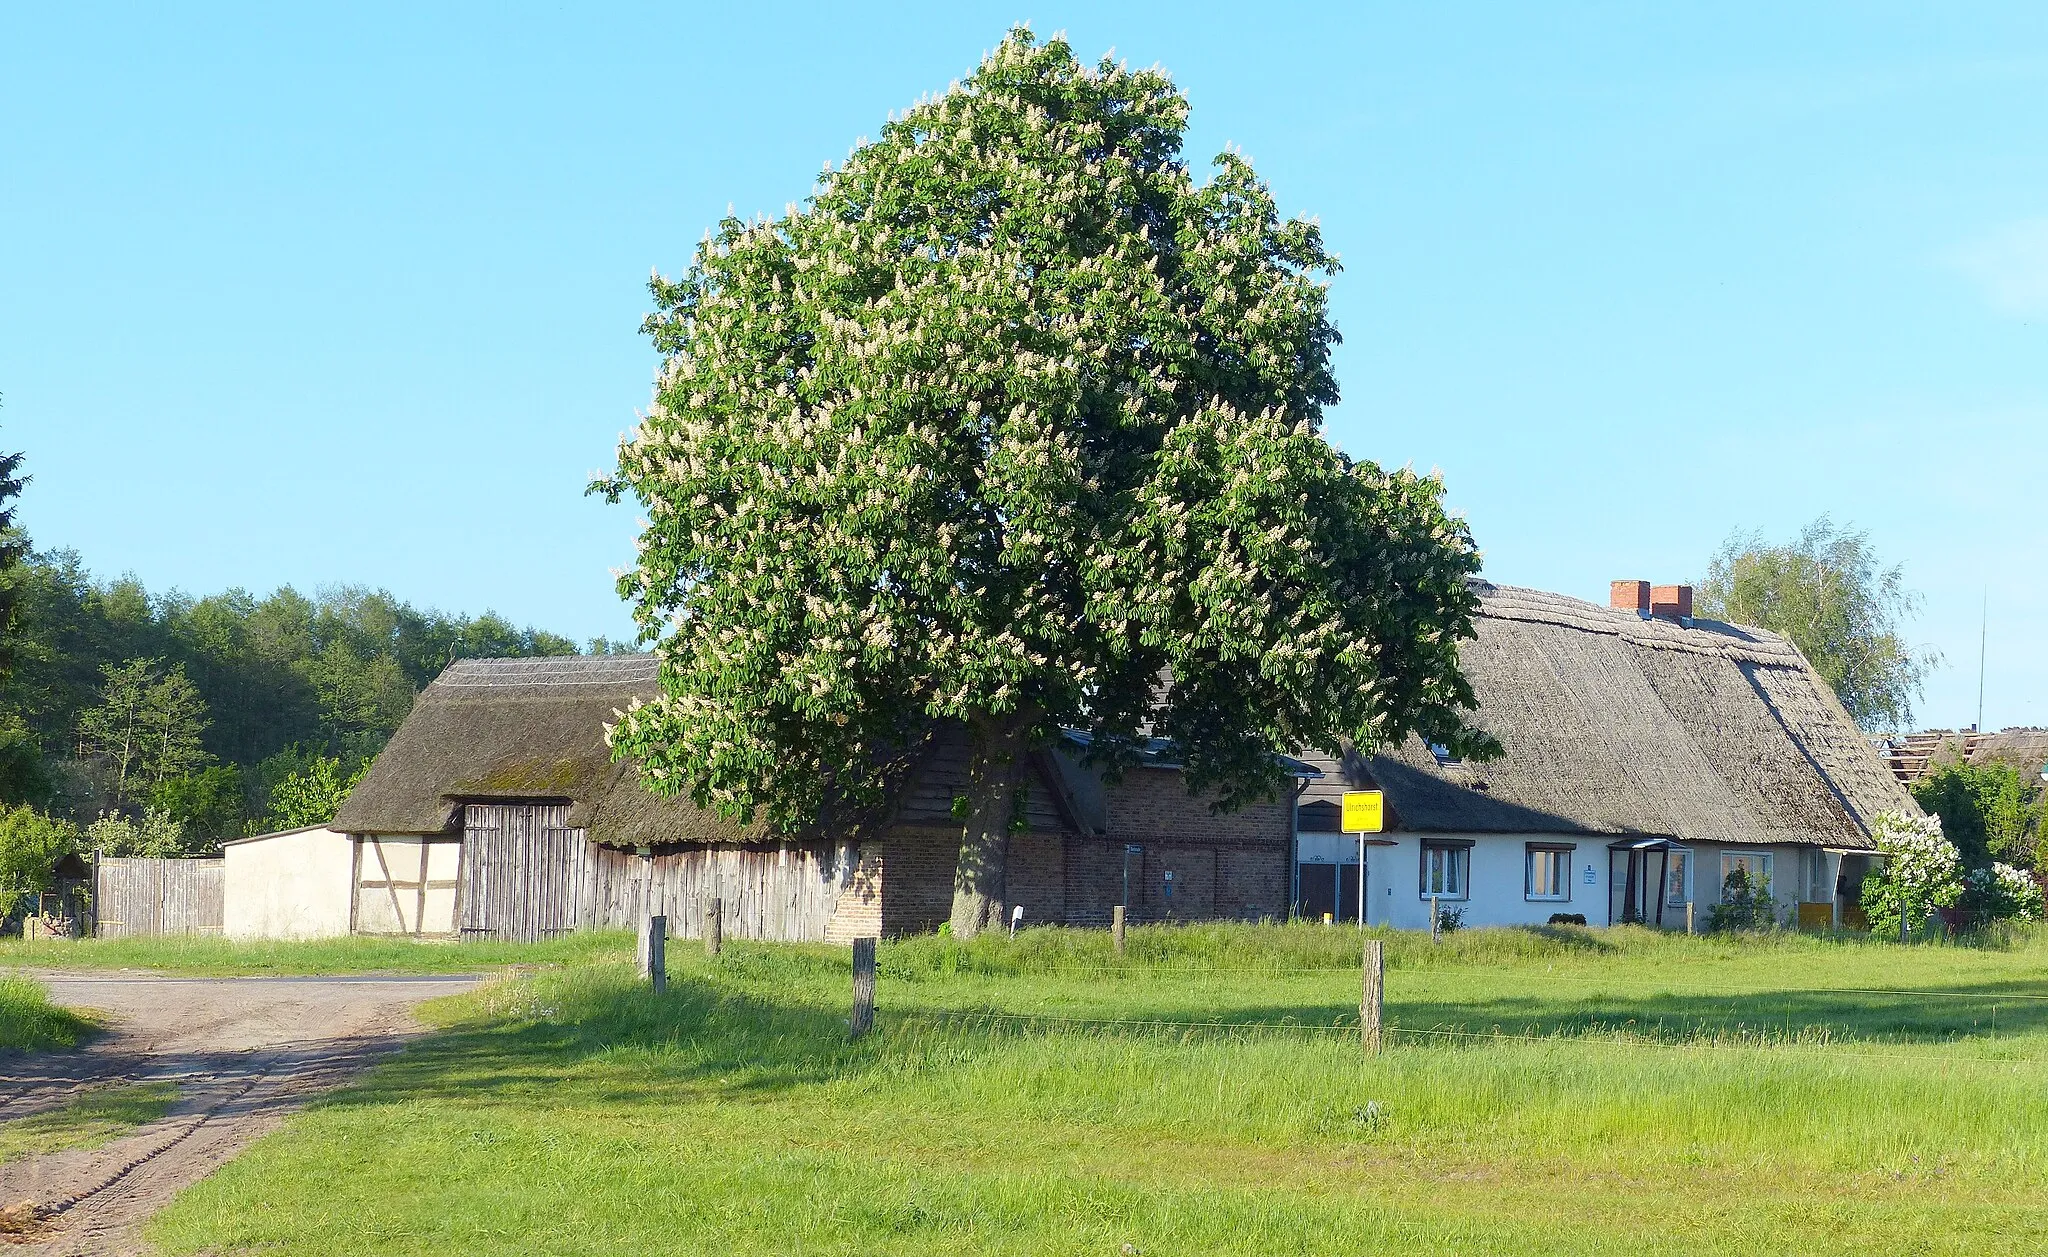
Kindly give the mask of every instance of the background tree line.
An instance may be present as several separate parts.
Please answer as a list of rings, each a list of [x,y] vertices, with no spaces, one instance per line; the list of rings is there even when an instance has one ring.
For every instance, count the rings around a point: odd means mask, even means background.
[[[153,854],[201,853],[229,838],[273,826],[323,822],[410,709],[415,694],[455,657],[577,654],[577,644],[557,634],[515,626],[493,613],[472,617],[415,608],[385,592],[343,586],[307,597],[289,586],[260,597],[238,589],[199,599],[173,591],[153,595],[134,577],[95,581],[74,551],[25,553],[5,577],[13,608],[5,637],[13,666],[0,684],[0,799],[87,829],[95,846]]]

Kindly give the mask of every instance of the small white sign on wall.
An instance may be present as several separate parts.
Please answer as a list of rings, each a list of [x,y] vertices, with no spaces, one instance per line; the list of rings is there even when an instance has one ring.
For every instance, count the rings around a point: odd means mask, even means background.
[[[1590,886],[1597,884],[1597,876],[1595,866],[1591,864],[1584,866],[1584,871],[1582,876],[1583,884]]]

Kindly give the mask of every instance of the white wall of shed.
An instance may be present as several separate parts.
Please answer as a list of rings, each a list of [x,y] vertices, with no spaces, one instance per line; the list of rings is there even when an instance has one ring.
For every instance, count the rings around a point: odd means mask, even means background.
[[[326,829],[314,829],[232,844],[225,848],[223,933],[231,939],[303,939],[347,935],[349,927],[353,846],[350,836]]]

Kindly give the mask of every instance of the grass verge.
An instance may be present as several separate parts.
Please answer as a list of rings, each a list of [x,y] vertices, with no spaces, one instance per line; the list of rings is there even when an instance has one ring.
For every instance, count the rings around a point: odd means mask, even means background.
[[[1318,928],[1138,931],[1121,961],[1100,937],[1059,930],[963,946],[928,938],[883,947],[877,1034],[846,1042],[844,951],[740,944],[714,960],[676,944],[669,995],[653,997],[623,964],[592,963],[497,984],[429,1006],[445,1030],[259,1145],[173,1204],[151,1232],[171,1252],[380,1253],[1122,1253],[1688,1253],[2032,1252],[2048,1246],[2048,942],[2026,935],[1993,947],[1895,948],[1804,939],[1693,940],[1633,931],[1469,931],[1442,945],[1396,939],[1387,981],[1396,1048],[1368,1060],[1341,1024],[1356,1013],[1355,938]]]
[[[295,941],[238,941],[199,935],[75,940],[0,940],[0,966],[64,969],[140,969],[195,976],[311,976],[376,973],[417,974],[476,972],[513,965],[588,964],[631,957],[631,934],[592,931],[535,943],[454,942],[361,936]]]
[[[18,1158],[103,1144],[164,1116],[176,1101],[176,1088],[168,1082],[140,1082],[93,1087],[76,1093],[63,1107],[0,1123],[0,1164]]]
[[[88,1019],[50,1003],[45,988],[39,983],[24,977],[0,975],[0,1053],[33,1051],[76,1046],[96,1028]]]

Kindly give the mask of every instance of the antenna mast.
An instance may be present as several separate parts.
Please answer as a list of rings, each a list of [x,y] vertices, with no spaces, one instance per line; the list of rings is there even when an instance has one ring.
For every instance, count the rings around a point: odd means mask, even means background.
[[[1984,733],[1984,709],[1986,645],[1988,638],[1988,588],[1987,586],[1980,612],[1980,681],[1976,728],[1979,734]]]

